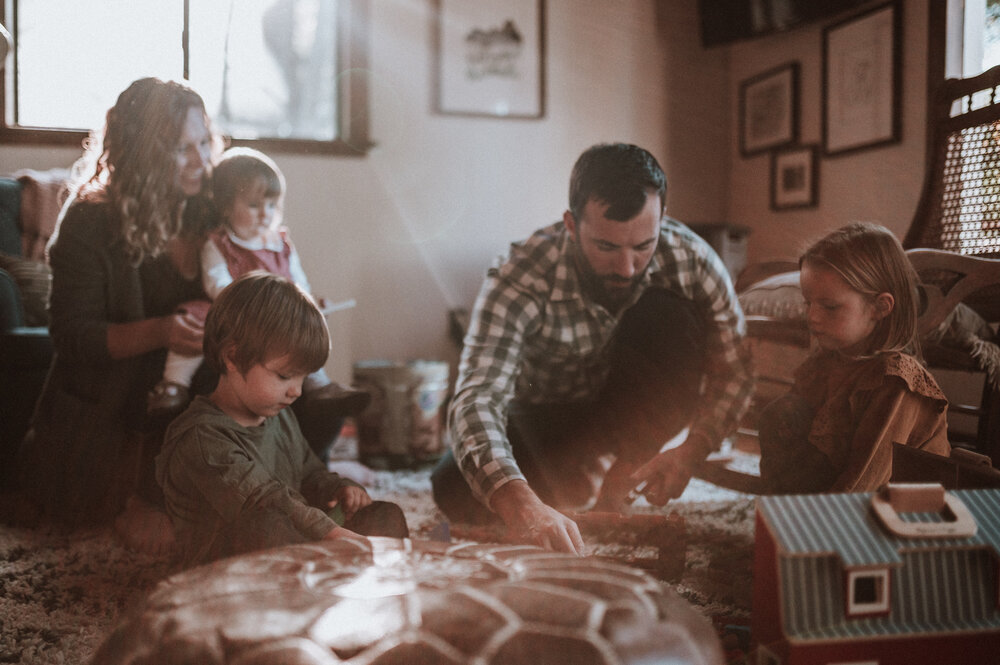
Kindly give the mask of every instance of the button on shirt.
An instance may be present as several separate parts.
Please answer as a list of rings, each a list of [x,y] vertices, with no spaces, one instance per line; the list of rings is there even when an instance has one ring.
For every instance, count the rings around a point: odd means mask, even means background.
[[[705,434],[715,445],[733,431],[748,404],[753,384],[748,361],[741,344],[746,324],[724,265],[709,244],[681,223],[664,218],[655,255],[626,307],[614,314],[584,295],[573,257],[572,238],[562,221],[539,230],[525,241],[511,244],[509,255],[499,257],[489,271],[477,299],[464,343],[454,398],[448,413],[456,461],[477,497],[487,505],[493,492],[509,480],[525,479],[514,460],[506,432],[508,406],[512,400],[534,404],[595,400],[610,372],[609,345],[622,314],[649,287],[664,288],[694,302],[706,315],[706,374],[702,399],[690,429]]]

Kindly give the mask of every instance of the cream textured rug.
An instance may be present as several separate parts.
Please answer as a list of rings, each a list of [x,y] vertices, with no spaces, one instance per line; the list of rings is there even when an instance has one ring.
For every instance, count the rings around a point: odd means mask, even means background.
[[[171,561],[135,554],[116,542],[110,527],[84,529],[68,532],[47,523],[16,527],[18,509],[10,496],[0,497],[0,663],[84,663],[127,608],[138,601],[160,580],[178,570]],[[752,497],[717,488],[695,480],[680,499],[667,507],[685,518],[688,537],[685,572],[673,588],[716,623],[731,663],[742,662],[749,624],[753,546],[754,505]],[[430,498],[429,469],[398,472],[376,471],[369,477],[372,498],[394,501],[405,509],[413,538],[428,538],[440,529],[442,519]],[[605,545],[588,543],[588,553],[605,554]],[[655,510],[640,500],[634,508],[641,513]]]

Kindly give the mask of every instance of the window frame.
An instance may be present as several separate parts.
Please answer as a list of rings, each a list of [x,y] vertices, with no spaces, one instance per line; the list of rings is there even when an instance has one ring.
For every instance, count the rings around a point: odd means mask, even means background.
[[[337,125],[336,139],[320,140],[296,138],[261,137],[252,139],[225,137],[227,145],[253,147],[266,152],[301,154],[321,154],[339,156],[365,156],[374,145],[370,136],[370,93],[367,76],[369,48],[370,0],[337,0]],[[17,86],[16,69],[17,50],[15,46],[3,71],[3,84],[0,88],[0,144],[80,146],[89,134],[89,130],[20,126],[7,124],[8,82],[13,89]],[[15,40],[17,36],[16,26],[17,0],[0,0],[0,17],[12,17],[8,27]],[[186,14],[189,0],[183,0]],[[188,72],[188,63],[184,62],[184,72]],[[109,108],[115,100],[109,100]]]
[[[890,611],[890,591],[891,577],[889,568],[883,568],[873,569],[864,569],[848,570],[846,578],[847,587],[845,597],[847,602],[846,613],[848,617],[861,617],[877,615],[887,615]],[[859,602],[856,598],[856,581],[868,578],[874,579],[875,589],[878,597],[874,602]]]

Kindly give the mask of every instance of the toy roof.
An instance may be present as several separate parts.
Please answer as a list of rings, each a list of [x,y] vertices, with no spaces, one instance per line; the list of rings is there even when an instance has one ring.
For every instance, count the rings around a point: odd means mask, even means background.
[[[985,549],[1000,556],[1000,489],[984,489],[980,490],[952,490],[951,493],[963,501],[976,521],[978,528],[974,536],[966,538],[905,538],[896,536],[887,531],[875,517],[871,508],[871,493],[770,496],[760,497],[757,503],[758,509],[772,530],[780,556],[811,556],[830,554],[837,556],[845,568],[899,565],[902,561],[901,551],[956,549]],[[899,513],[903,520],[911,522],[927,522],[942,521],[942,516],[931,513]]]
[[[817,642],[869,640],[879,636],[891,637],[1000,630],[994,560],[1000,541],[1000,490],[953,491],[964,503],[979,524],[976,535],[966,538],[903,538],[892,535],[876,519],[870,506],[871,493],[760,497],[757,506],[774,535],[778,552],[779,593],[784,633],[791,642]],[[844,567],[893,567],[889,615],[848,618],[845,614]],[[904,520],[931,521],[941,519],[930,514],[900,513]]]

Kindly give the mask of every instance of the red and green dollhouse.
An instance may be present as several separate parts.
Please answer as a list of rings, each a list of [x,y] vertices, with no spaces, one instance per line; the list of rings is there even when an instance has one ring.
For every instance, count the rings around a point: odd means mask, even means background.
[[[760,497],[757,504],[752,633],[757,647],[757,665],[798,665],[807,664],[866,665],[1000,662],[1000,489],[946,491],[939,485],[890,486],[879,493],[832,494]]]

